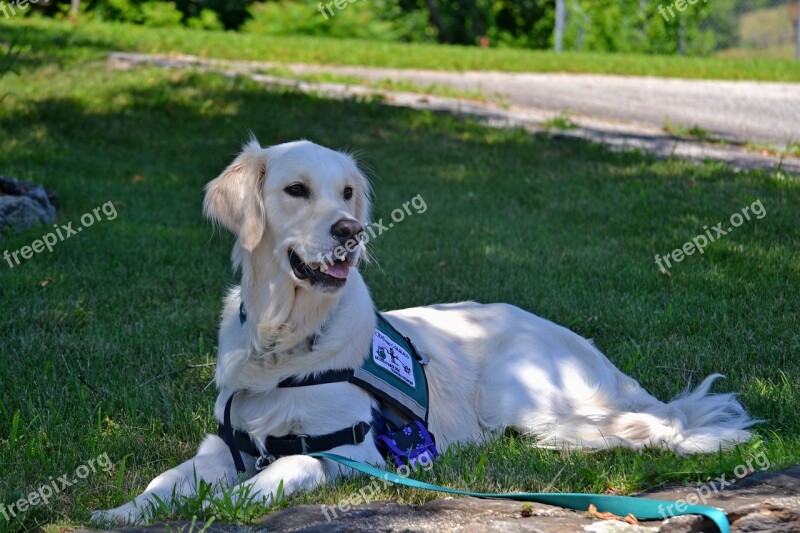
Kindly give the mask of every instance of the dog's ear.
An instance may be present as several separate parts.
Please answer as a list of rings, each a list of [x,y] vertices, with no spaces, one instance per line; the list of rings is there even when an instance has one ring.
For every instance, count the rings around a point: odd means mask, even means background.
[[[250,252],[256,247],[262,236],[265,228],[265,216],[262,189],[266,168],[266,149],[261,148],[256,140],[252,140],[244,146],[242,151],[220,176],[208,183],[205,189],[204,212],[207,217],[223,225],[237,236],[242,247]]]

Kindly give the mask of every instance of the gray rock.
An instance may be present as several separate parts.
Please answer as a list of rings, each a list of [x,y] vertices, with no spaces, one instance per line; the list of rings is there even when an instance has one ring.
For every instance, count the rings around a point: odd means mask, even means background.
[[[0,229],[9,229],[15,232],[20,232],[33,227],[51,222],[54,218],[35,201],[26,196],[0,196]]]
[[[43,186],[27,182],[14,180],[0,175],[0,233],[9,231],[20,232],[42,224],[50,224],[55,220],[57,199],[56,195],[46,190]]]

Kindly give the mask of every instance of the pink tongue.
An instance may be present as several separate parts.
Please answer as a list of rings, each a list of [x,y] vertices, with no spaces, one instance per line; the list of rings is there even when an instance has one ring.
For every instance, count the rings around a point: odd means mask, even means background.
[[[325,273],[331,276],[339,279],[343,279],[347,278],[349,271],[349,265],[345,263],[337,262],[327,268]]]

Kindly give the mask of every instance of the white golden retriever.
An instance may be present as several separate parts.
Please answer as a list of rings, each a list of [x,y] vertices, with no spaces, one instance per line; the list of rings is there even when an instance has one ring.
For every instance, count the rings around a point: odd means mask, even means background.
[[[370,212],[368,182],[351,157],[304,140],[265,148],[252,140],[230,166],[207,186],[204,209],[207,216],[229,229],[237,238],[232,256],[234,268],[241,268],[241,285],[232,289],[225,300],[220,329],[215,416],[222,422],[227,401],[238,390],[229,413],[233,427],[248,431],[254,443],[262,452],[265,438],[293,434],[324,435],[372,418],[376,400],[366,390],[346,382],[294,388],[276,388],[284,378],[317,374],[328,369],[358,369],[369,350],[376,321],[369,292],[356,266],[365,253],[361,245],[332,264],[315,263],[367,227]],[[511,305],[466,302],[386,312],[385,317],[431,359],[426,368],[430,392],[429,426],[441,453],[450,445],[493,437],[509,427],[532,437],[538,446],[598,449],[620,446],[633,448],[660,447],[683,453],[707,453],[748,440],[753,422],[732,394],[708,394],[715,376],[708,377],[697,389],[669,403],[660,402],[618,369],[587,340],[569,330]],[[113,510],[95,512],[93,519],[130,523],[148,520],[148,501],[193,493],[198,478],[222,488],[239,482],[231,451],[222,438],[211,434],[203,441],[196,456],[155,478],[136,500]],[[302,455],[283,456],[262,470],[255,469],[256,457],[244,454],[246,484],[266,498],[283,482],[284,493],[313,489],[338,477],[344,469],[333,463]],[[358,444],[341,445],[330,451],[367,463],[385,464],[371,437]],[[240,320],[240,305],[248,318]]]

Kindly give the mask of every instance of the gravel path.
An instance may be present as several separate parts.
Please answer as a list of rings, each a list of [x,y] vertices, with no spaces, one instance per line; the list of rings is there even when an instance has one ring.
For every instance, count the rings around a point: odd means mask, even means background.
[[[337,73],[373,80],[392,79],[408,80],[420,85],[440,84],[463,90],[481,91],[485,95],[499,94],[506,102],[519,106],[564,112],[572,112],[590,117],[627,121],[661,128],[668,122],[690,128],[696,125],[717,137],[739,141],[753,141],[774,143],[782,147],[791,142],[800,142],[800,84],[767,82],[692,80],[663,78],[556,73],[544,74],[490,72],[451,72],[353,67],[334,67]],[[296,65],[296,72],[331,71],[331,67]]]
[[[800,157],[778,157],[774,152],[745,149],[744,141],[767,143],[782,148],[788,143],[800,141],[800,84],[743,82],[726,82],[588,75],[549,74],[519,74],[488,72],[445,72],[290,64],[212,60],[191,56],[112,53],[109,59],[110,68],[124,69],[147,65],[178,69],[189,68],[231,76],[244,75],[266,85],[291,87],[296,90],[336,98],[346,98],[379,95],[387,105],[447,112],[475,117],[494,127],[522,127],[532,132],[584,139],[620,150],[638,149],[663,157],[678,157],[698,161],[712,160],[724,162],[736,169],[774,169],[780,166],[783,172],[800,175]],[[278,66],[297,75],[326,72],[372,80],[409,80],[419,87],[435,84],[471,91],[480,90],[491,101],[483,101],[387,90],[359,85],[308,81],[262,74],[267,69]],[[718,137],[735,143],[709,143],[690,138],[677,138],[663,129],[667,121],[688,128],[696,125]],[[575,127],[565,130],[549,128],[547,123],[566,114]]]

